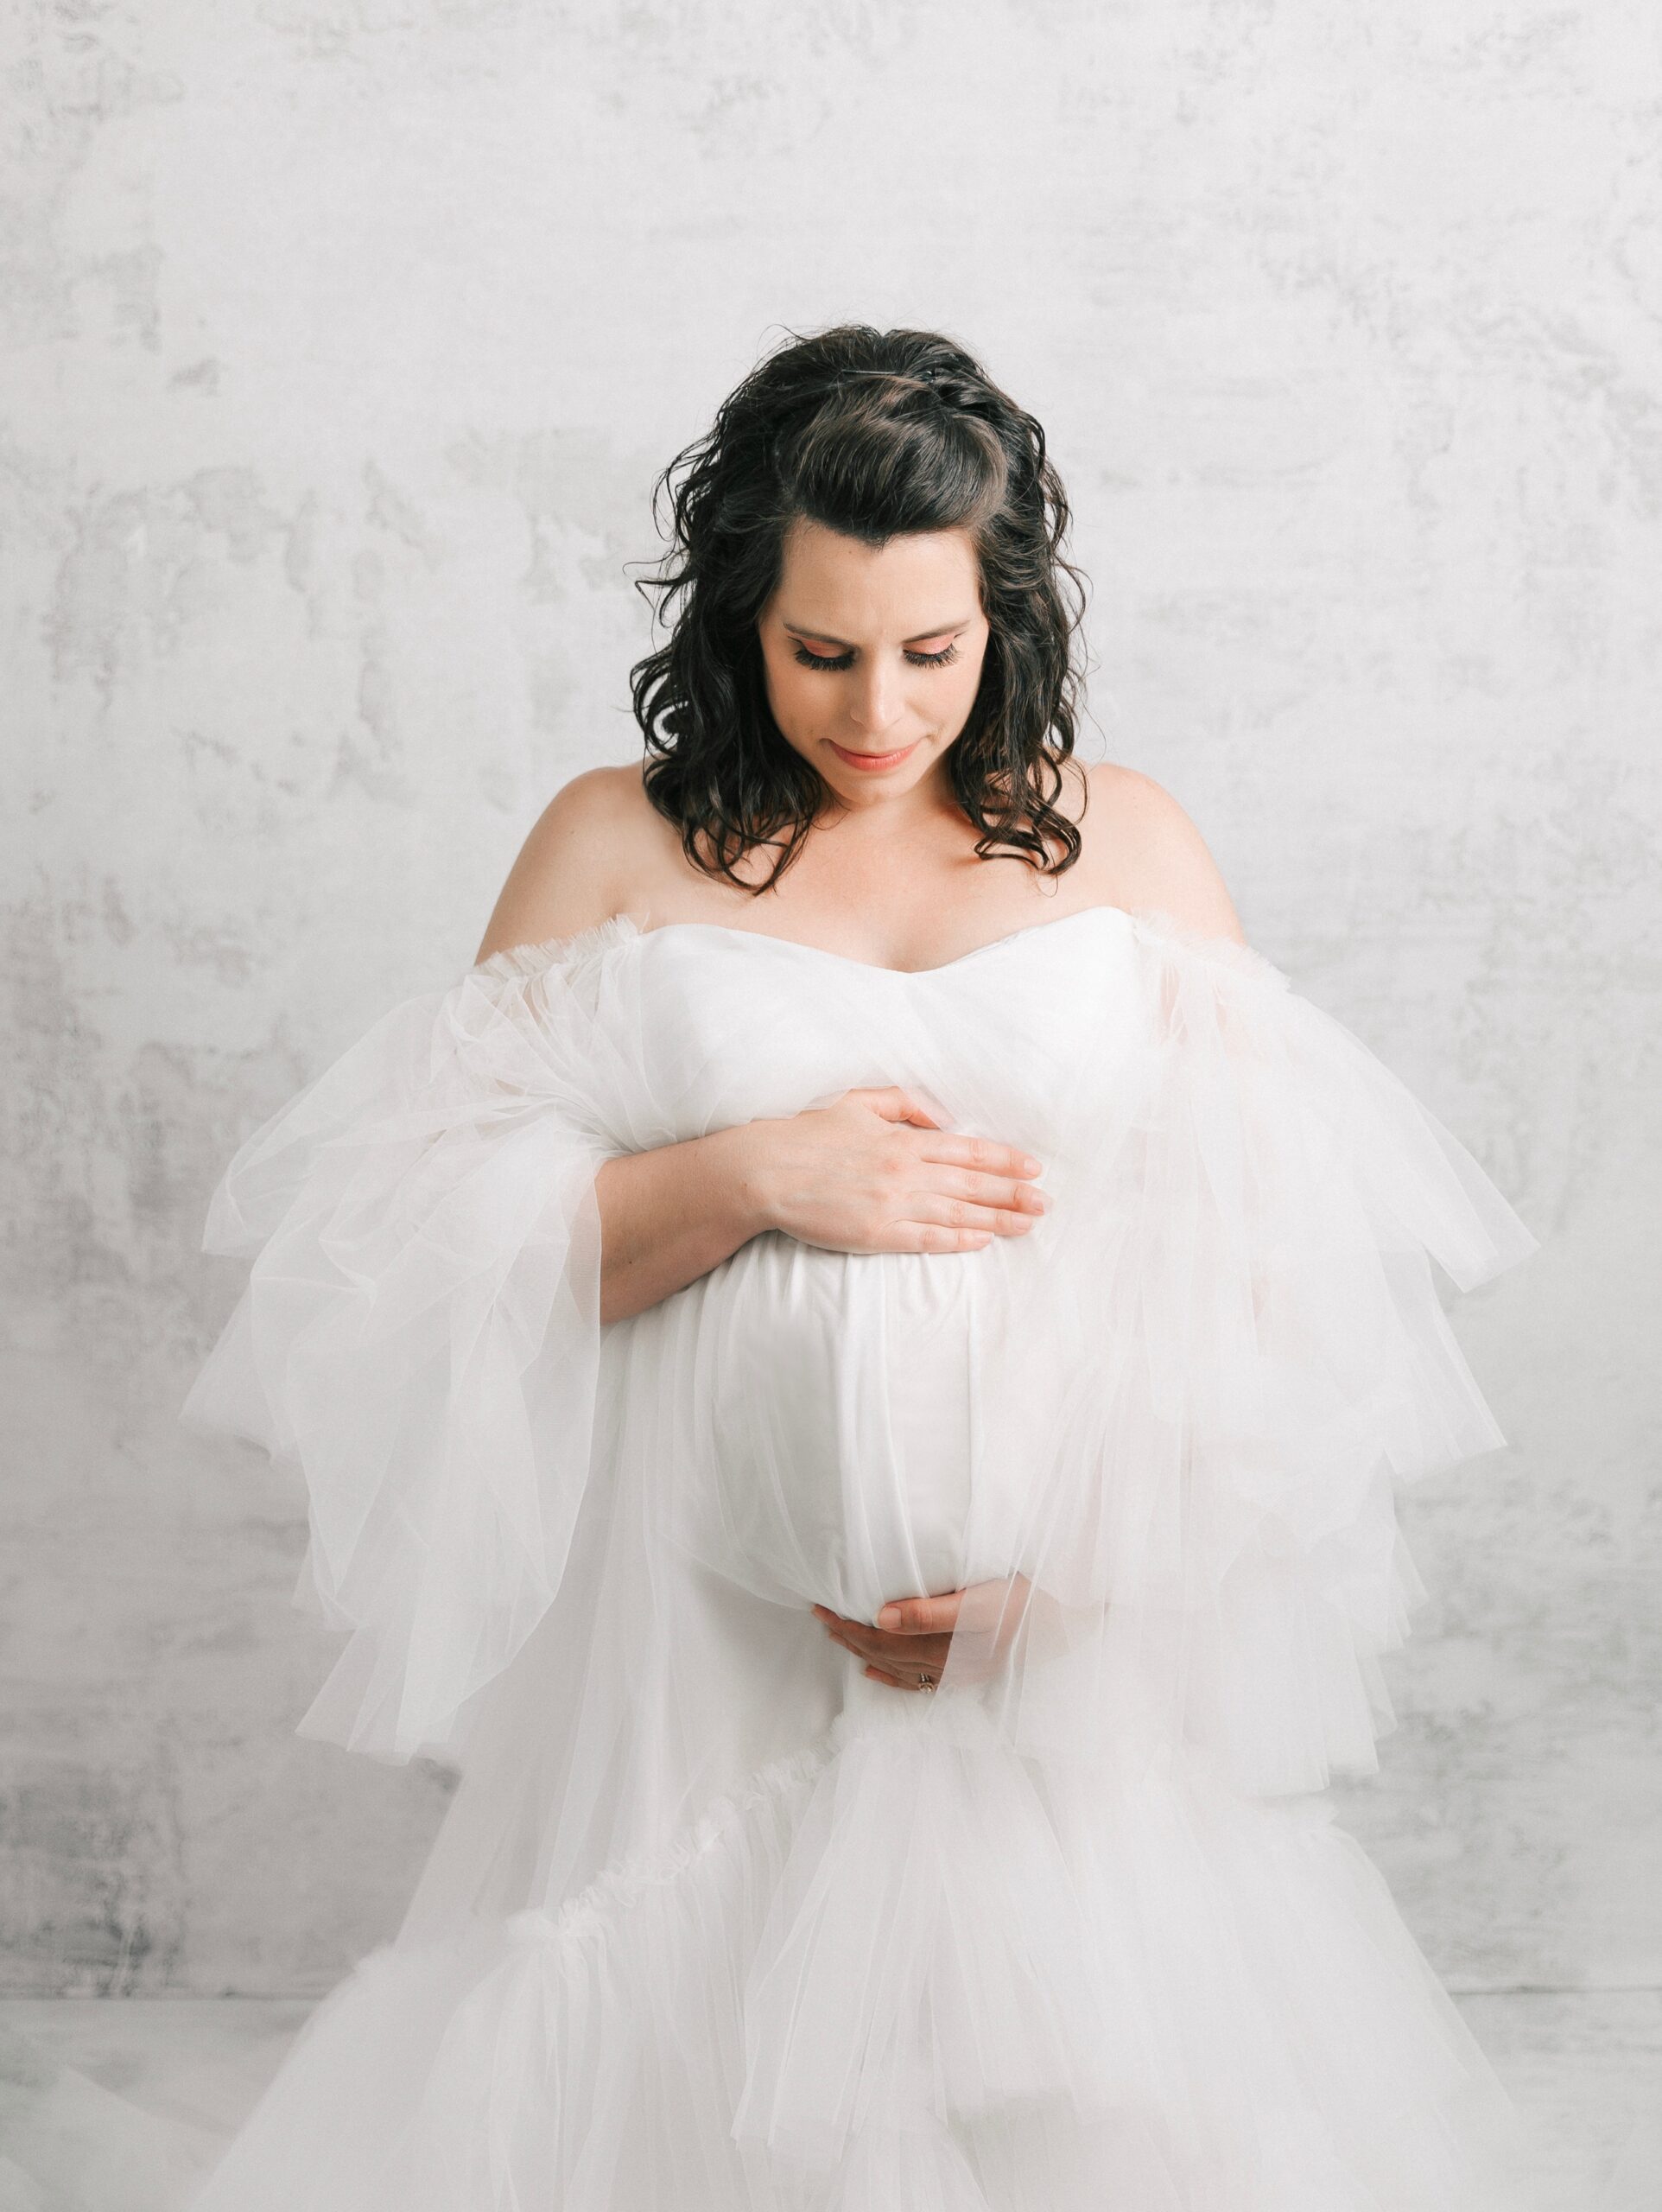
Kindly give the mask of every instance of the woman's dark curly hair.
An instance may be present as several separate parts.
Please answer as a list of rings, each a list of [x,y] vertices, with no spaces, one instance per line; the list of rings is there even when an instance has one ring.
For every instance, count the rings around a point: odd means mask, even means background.
[[[631,670],[634,710],[646,741],[645,789],[657,811],[677,826],[692,864],[747,889],[767,890],[796,855],[826,799],[824,779],[781,735],[768,704],[757,620],[779,582],[786,529],[802,517],[874,546],[900,534],[967,528],[978,550],[982,606],[990,630],[977,699],[946,760],[953,792],[980,835],[980,857],[1004,846],[1044,872],[1061,874],[1078,857],[1079,832],[1054,804],[1074,742],[1082,671],[1076,655],[1086,587],[1063,552],[1070,512],[1038,421],[1016,406],[963,348],[933,332],[847,325],[792,340],[763,359],[720,407],[711,429],[669,464],[654,491],[654,518],[669,499],[671,550],[656,575],[637,584],[670,629],[666,642]],[[783,847],[766,884],[741,884],[733,868],[752,845]]]

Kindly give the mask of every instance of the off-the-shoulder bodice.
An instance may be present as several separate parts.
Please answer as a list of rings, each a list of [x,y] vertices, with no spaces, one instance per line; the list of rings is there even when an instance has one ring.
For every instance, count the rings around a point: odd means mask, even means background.
[[[972,1109],[1004,1118],[977,1131],[1037,1150],[1051,1172],[1064,1172],[1075,1130],[1088,1141],[1092,1084],[1110,1077],[1113,1062],[1143,1029],[1131,939],[1138,923],[1123,910],[1099,906],[1027,927],[935,968],[895,970],[759,931],[703,924],[669,924],[645,930],[622,914],[574,938],[494,955],[483,971],[534,976],[555,961],[611,1035],[638,1053],[639,1086],[617,1132],[621,1148],[675,1142],[743,1122],[802,1111],[856,1085],[904,1083],[930,1090],[952,1125]]]
[[[1038,1157],[1053,1217],[971,1253],[850,1253],[808,1245],[781,1231],[762,1234],[684,1290],[644,1326],[655,1341],[690,1329],[707,1349],[687,1421],[705,1440],[709,1474],[683,1534],[708,1563],[764,1595],[871,1618],[886,1598],[959,1586],[993,1567],[1012,1538],[1012,1491],[1026,1455],[1011,1455],[1005,1430],[1067,1399],[1067,1368],[1083,1356],[1055,1270],[1079,1231],[1052,1221],[1087,1172],[1116,1096],[1123,1102],[1150,1079],[1131,916],[1098,907],[1035,925],[925,971],[898,972],[752,931],[683,923],[644,932],[623,917],[600,928],[574,968],[601,1025],[638,1051],[639,1088],[614,1134],[620,1148],[642,1149],[829,1103],[852,1087],[902,1084],[917,1092],[941,1127],[993,1137]]]

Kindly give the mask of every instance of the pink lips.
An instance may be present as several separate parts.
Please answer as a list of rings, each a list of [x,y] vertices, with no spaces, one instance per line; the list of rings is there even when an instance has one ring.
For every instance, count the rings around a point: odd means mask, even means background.
[[[828,740],[840,758],[851,766],[862,771],[879,771],[891,767],[900,763],[915,749],[917,741],[898,750],[882,753],[865,753],[852,752]]]

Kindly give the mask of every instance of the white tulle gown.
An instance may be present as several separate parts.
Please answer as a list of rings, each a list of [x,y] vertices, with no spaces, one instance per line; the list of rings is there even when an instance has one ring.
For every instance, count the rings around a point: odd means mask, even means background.
[[[300,1731],[391,1761],[442,1756],[463,1775],[401,1932],[327,1997],[200,2196],[197,2212],[1417,2212],[1515,2203],[1506,2097],[1366,1857],[1321,1794],[1335,1770],[1370,1771],[1391,1713],[1380,1667],[1424,1592],[1394,1522],[1393,1488],[1504,1442],[1446,1324],[1431,1262],[1464,1289],[1528,1254],[1534,1240],[1468,1154],[1355,1038],[1255,952],[1188,935],[1164,914],[1094,907],[1031,926],[936,969],[901,974],[737,927],[612,919],[574,938],[497,954],[444,990],[401,1005],[240,1149],[213,1201],[208,1247],[251,1260],[248,1290],[189,1396],[188,1421],[257,1440],[304,1473],[312,1532],[301,1592],[347,1640]],[[601,1328],[594,1173],[605,1159],[896,1082],[917,1088],[948,1126],[1031,1149],[1052,1206],[1031,1232],[966,1255],[849,1255],[767,1232],[652,1309]],[[908,1694],[866,1680],[809,1606],[871,1620],[890,1598],[969,1589],[940,1691]]]

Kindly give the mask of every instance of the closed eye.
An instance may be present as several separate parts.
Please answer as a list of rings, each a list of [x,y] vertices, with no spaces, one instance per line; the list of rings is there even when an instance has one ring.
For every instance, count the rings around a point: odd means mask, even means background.
[[[834,657],[815,655],[802,642],[796,639],[794,645],[794,658],[803,666],[823,671],[845,671],[852,665],[853,656],[850,651]],[[910,664],[921,667],[940,667],[957,658],[958,648],[955,641],[936,653],[923,653],[907,649],[903,656]]]

